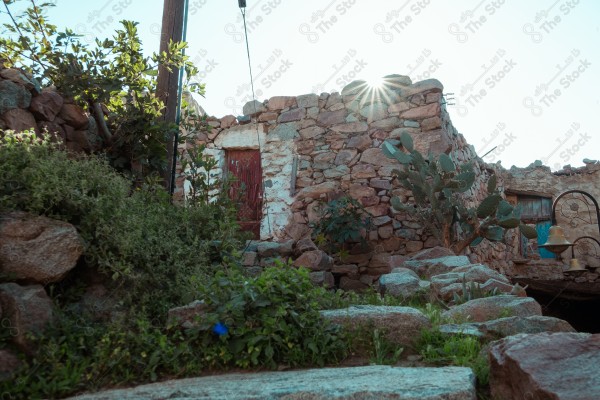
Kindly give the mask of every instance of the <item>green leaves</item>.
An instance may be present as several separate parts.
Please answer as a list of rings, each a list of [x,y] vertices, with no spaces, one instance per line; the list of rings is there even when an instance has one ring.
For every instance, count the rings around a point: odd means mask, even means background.
[[[494,214],[502,198],[499,194],[495,194],[487,197],[481,202],[477,209],[477,218],[485,218]]]
[[[493,193],[496,189],[497,185],[497,178],[496,174],[493,174],[489,179],[487,185],[487,190],[488,194],[489,194]]]
[[[456,171],[456,167],[454,163],[450,157],[447,154],[443,153],[441,153],[438,159],[441,167],[444,172],[449,173],[454,172]]]
[[[395,147],[388,141],[384,141],[382,145],[382,150],[383,154],[389,158],[394,158],[402,164],[408,164],[413,160],[410,154],[405,153],[401,151]]]
[[[522,224],[520,224],[519,227],[521,233],[528,239],[536,239],[537,237],[537,233],[536,229],[528,225]]]
[[[414,146],[412,138],[407,132],[403,132],[401,135],[400,140],[403,147],[409,152],[413,152],[414,150]]]

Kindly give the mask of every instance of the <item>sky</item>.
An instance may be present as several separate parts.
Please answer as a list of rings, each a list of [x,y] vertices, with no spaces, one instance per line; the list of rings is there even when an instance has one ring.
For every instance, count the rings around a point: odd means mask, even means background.
[[[247,0],[246,16],[256,98],[260,101],[279,95],[293,96],[309,93],[338,92],[355,78],[374,82],[388,74],[409,75],[413,82],[433,78],[442,82],[448,110],[455,127],[488,163],[501,162],[506,169],[513,165],[524,167],[538,159],[556,171],[565,165],[582,166],[582,159],[600,160],[600,1],[594,0]],[[187,39],[189,46],[187,53],[200,70],[197,80],[206,84],[206,95],[198,101],[209,115],[220,117],[229,114],[240,115],[244,104],[252,98],[243,24],[237,0],[189,0]],[[148,55],[159,48],[163,0],[100,0],[94,1],[54,0],[55,6],[49,12],[51,22],[60,27],[71,27],[87,40],[110,37],[123,18],[140,22],[139,31]]]

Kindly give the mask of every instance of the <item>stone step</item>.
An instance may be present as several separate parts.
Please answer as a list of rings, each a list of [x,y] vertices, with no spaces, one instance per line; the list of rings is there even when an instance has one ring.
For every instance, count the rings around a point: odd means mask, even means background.
[[[231,400],[254,399],[320,400],[331,399],[350,399],[355,400],[374,399],[433,400],[476,400],[475,377],[470,368],[458,367],[424,368],[406,368],[387,366],[366,366],[347,368],[329,368],[278,372],[240,373],[175,380],[139,386],[134,388],[110,390],[96,393],[76,396],[72,400],[169,399],[173,400],[194,399]]]

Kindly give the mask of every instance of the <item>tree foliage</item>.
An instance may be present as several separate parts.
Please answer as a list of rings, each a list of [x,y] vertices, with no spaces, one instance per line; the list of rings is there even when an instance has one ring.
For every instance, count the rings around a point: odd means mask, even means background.
[[[46,14],[47,9],[55,4],[49,2],[37,4],[35,0],[30,0],[30,5],[20,15],[12,12],[19,2],[14,0],[4,0],[4,10],[11,22],[3,25],[7,34],[0,37],[0,60],[5,66],[18,68],[30,75],[39,86],[55,86],[58,91],[71,98],[95,118],[103,141],[103,146],[113,166],[121,170],[135,170],[141,175],[164,171],[166,167],[166,146],[169,130],[177,128],[159,120],[165,104],[156,96],[158,65],[165,65],[169,71],[183,68],[188,79],[198,71],[184,54],[186,42],[169,42],[168,51],[148,56],[144,54],[136,22],[123,20],[121,29],[117,30],[111,39],[97,40],[90,46],[70,28],[60,32],[56,26],[49,23]],[[190,89],[199,95],[204,93],[204,85],[191,85]]]

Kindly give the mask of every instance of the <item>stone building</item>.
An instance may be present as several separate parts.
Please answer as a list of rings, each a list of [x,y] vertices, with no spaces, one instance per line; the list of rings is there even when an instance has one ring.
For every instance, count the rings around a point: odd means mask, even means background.
[[[408,254],[438,245],[438,241],[414,221],[390,208],[390,198],[398,195],[403,202],[412,202],[411,193],[402,188],[391,174],[400,164],[382,154],[381,145],[385,139],[397,139],[405,132],[412,136],[416,149],[423,153],[448,153],[457,163],[472,162],[477,176],[473,189],[464,194],[466,202],[474,204],[486,196],[486,182],[495,167],[485,164],[452,125],[446,109],[442,83],[434,79],[413,83],[407,76],[389,75],[380,91],[374,90],[361,81],[352,82],[339,93],[308,94],[297,96],[277,96],[263,102],[249,102],[244,108],[245,117],[208,118],[211,131],[198,134],[195,145],[206,145],[205,153],[216,158],[220,167],[217,173],[232,172],[254,198],[245,198],[242,204],[247,229],[254,231],[256,239],[274,241],[298,240],[310,234],[310,225],[319,218],[318,208],[332,199],[346,194],[359,201],[373,217],[374,228],[365,234],[371,246],[367,252],[354,248],[344,260],[355,279],[369,282],[388,269],[391,256]],[[473,262],[495,259],[501,263],[505,261],[506,245],[485,242],[470,255]],[[186,185],[182,176],[178,180],[178,195],[183,197]]]

